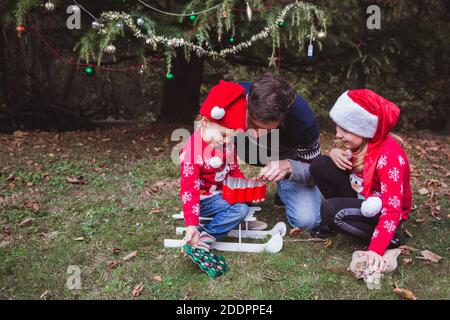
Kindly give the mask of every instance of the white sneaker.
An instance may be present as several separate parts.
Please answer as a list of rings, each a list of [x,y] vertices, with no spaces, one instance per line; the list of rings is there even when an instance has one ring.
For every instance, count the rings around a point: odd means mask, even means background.
[[[259,231],[261,231],[267,229],[268,225],[264,222],[256,220],[254,221],[242,222],[241,224],[243,229],[245,230],[246,229],[246,225],[248,226],[248,230]]]

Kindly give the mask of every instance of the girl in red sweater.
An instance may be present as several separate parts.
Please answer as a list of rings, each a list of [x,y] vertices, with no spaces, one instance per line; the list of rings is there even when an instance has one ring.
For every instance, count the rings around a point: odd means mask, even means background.
[[[209,251],[210,246],[214,241],[219,240],[244,220],[248,213],[248,206],[244,203],[238,203],[231,205],[223,199],[221,193],[223,181],[229,176],[237,178],[244,178],[238,163],[233,138],[235,130],[246,130],[246,99],[243,87],[235,83],[220,81],[218,85],[213,87],[200,109],[201,122],[199,127],[191,136],[181,150],[179,159],[180,165],[181,187],[180,195],[187,229],[185,238],[186,244],[190,244],[198,248]],[[199,216],[213,218],[209,223],[203,226],[199,226]]]
[[[330,116],[337,125],[336,136],[346,149],[332,149],[329,156],[323,156],[314,161],[310,168],[311,173],[326,201],[321,206],[322,221],[335,231],[349,234],[368,243],[368,249],[365,253],[369,258],[369,263],[382,272],[388,263],[383,257],[385,249],[397,247],[405,242],[399,225],[407,219],[411,208],[410,168],[407,156],[402,148],[390,134],[398,119],[400,111],[396,105],[368,89],[347,91],[338,99],[330,112]]]

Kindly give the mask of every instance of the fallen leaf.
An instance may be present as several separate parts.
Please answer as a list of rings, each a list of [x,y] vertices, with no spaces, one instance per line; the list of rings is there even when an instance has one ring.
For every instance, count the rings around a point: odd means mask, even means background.
[[[159,152],[163,151],[163,148],[159,147],[154,147],[156,148],[153,148],[155,152]]]
[[[18,138],[22,138],[28,135],[28,133],[27,132],[23,132],[23,131],[18,130],[14,132],[13,135],[13,136]]]
[[[406,235],[410,238],[414,237],[413,236],[411,232],[405,227],[404,226],[403,230]]]
[[[157,214],[163,212],[164,210],[157,208],[153,208],[152,210],[151,208],[150,214]]]
[[[153,277],[153,280],[157,282],[161,282],[162,280],[161,276],[157,275]]]
[[[26,185],[28,187],[32,187],[33,185],[33,183],[31,182],[27,182]]]
[[[412,263],[413,259],[409,258],[403,258],[402,263],[403,265],[407,265]]]
[[[66,179],[67,182],[71,184],[85,184],[88,182],[84,179],[85,178],[81,176],[79,177],[70,177]]]
[[[142,292],[144,288],[144,284],[142,283],[140,283],[140,284],[133,288],[131,294],[132,292],[132,296],[136,297],[140,295],[141,295]]]
[[[84,237],[80,236],[81,237],[77,237],[72,240],[76,241],[83,241],[86,239]]]
[[[120,261],[116,261],[113,260],[109,261],[108,261],[107,265],[109,269],[113,269],[114,268],[119,264],[120,264]]]
[[[430,261],[434,263],[439,263],[439,262],[442,258],[441,256],[437,255],[432,252],[428,250],[424,250],[420,252],[421,256],[419,259],[427,261]]]
[[[15,176],[13,172],[12,174],[11,174],[7,177],[6,181],[10,182],[15,180]]]
[[[393,290],[394,293],[405,299],[410,300],[417,300],[417,298],[411,290],[407,289],[399,288],[400,287],[395,287]]]
[[[426,195],[430,193],[430,191],[426,188],[420,188],[422,189],[418,190],[418,193],[421,195]]]
[[[301,233],[301,229],[299,228],[291,228],[289,232],[290,236],[294,237],[295,236],[299,235]]]
[[[424,223],[426,220],[424,219],[417,219],[416,218],[415,223],[420,224]]]
[[[41,294],[40,299],[42,300],[46,300],[46,296],[47,296],[49,292],[47,289],[45,292]]]
[[[136,258],[137,252],[138,251],[134,251],[130,253],[121,259],[125,260],[123,261],[127,261],[133,259],[135,256]]]
[[[330,247],[332,243],[332,241],[328,239],[324,242],[323,243],[323,247],[326,248]]]
[[[122,250],[118,248],[114,248],[112,251],[113,254],[119,254],[121,251]]]
[[[34,220],[33,218],[28,218],[24,220],[19,224],[19,227],[32,225],[32,224]]]
[[[403,245],[398,248],[401,250],[401,254],[410,256],[411,254],[411,252],[415,252],[419,251],[419,250],[412,247],[405,245]]]

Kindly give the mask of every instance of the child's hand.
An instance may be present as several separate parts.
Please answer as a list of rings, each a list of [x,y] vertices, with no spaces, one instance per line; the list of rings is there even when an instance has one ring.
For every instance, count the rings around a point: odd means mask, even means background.
[[[352,168],[352,163],[349,159],[349,155],[348,152],[338,148],[337,148],[330,150],[330,157],[335,164],[338,168],[345,171],[347,169],[351,170]]]
[[[188,226],[186,230],[185,241],[186,244],[194,246],[196,245],[199,239],[199,235],[200,233],[198,230],[197,226]]]
[[[363,256],[367,256],[368,258],[368,267],[375,271],[382,272],[384,272],[389,265],[388,261],[383,257],[372,251],[366,251],[360,254]]]

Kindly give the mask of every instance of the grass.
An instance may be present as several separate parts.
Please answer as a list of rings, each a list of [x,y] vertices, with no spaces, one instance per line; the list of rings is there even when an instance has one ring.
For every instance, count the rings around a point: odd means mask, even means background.
[[[91,132],[53,133],[35,133],[8,135],[0,135],[2,150],[0,154],[0,299],[79,299],[400,299],[391,291],[394,284],[413,290],[419,299],[449,299],[448,226],[449,190],[444,183],[448,184],[448,165],[449,151],[447,141],[428,141],[414,137],[407,137],[407,149],[413,168],[414,209],[406,226],[413,236],[408,243],[412,247],[429,250],[444,257],[438,265],[415,259],[408,265],[400,264],[395,273],[384,278],[382,290],[369,291],[363,282],[352,277],[347,270],[352,252],[364,248],[361,244],[345,236],[333,237],[331,246],[326,248],[320,243],[294,241],[306,238],[305,232],[296,237],[286,236],[283,250],[277,254],[253,254],[223,253],[232,269],[226,276],[213,280],[200,272],[174,249],[165,249],[162,242],[166,238],[174,238],[176,222],[170,216],[181,209],[178,193],[178,167],[169,160],[173,145],[166,142],[173,128],[156,125],[148,128],[113,129]],[[286,221],[282,211],[271,206],[275,187],[269,186],[269,200],[264,204],[261,219],[272,225],[279,221]],[[66,283],[71,274],[67,273],[68,267],[75,265],[81,269],[81,289],[68,290]],[[425,186],[435,191],[435,203],[430,207],[428,198],[416,192]],[[134,250],[138,252],[135,258],[119,264],[114,268],[108,268],[108,262],[117,261]],[[141,296],[133,297],[130,291],[141,282],[145,285]],[[82,176],[88,184],[69,184],[66,178]],[[332,146],[332,135],[323,134],[324,151]],[[438,205],[440,220],[433,218],[429,212]],[[155,189],[152,185],[162,181],[167,182],[162,189]],[[33,218],[31,225],[19,226],[26,218]],[[431,188],[428,178],[438,181],[438,186]],[[252,168],[245,167],[246,172],[255,172]],[[425,154],[423,150],[436,150]]]

